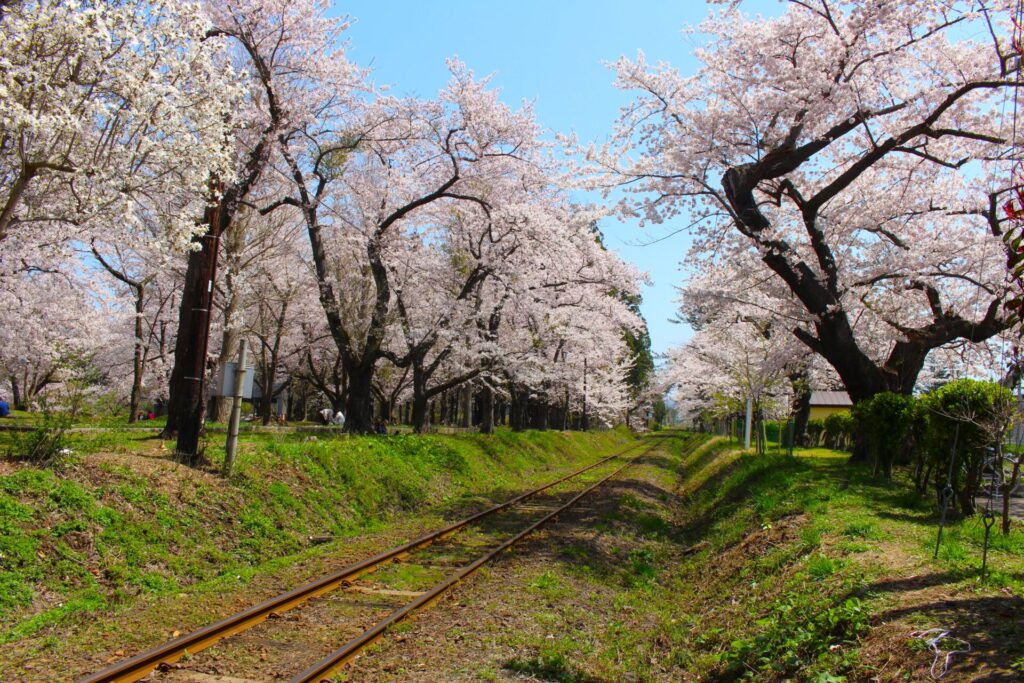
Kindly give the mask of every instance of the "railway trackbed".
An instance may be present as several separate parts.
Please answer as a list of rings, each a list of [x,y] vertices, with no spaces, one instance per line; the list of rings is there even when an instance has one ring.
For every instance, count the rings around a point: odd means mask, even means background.
[[[572,473],[454,523],[325,576],[82,678],[78,683],[105,683],[137,681],[153,673],[154,680],[183,681],[222,681],[289,680],[295,683],[325,680],[411,614],[434,603],[450,589],[570,507],[654,448],[652,444],[637,443]],[[231,677],[221,677],[224,661],[231,662]],[[217,648],[196,657],[199,652],[219,643]]]

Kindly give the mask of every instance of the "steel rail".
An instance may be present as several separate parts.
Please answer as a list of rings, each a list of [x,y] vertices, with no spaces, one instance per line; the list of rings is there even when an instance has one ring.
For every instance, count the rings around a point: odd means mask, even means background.
[[[289,683],[319,683],[326,680],[335,671],[349,662],[368,646],[383,637],[390,628],[407,617],[412,613],[433,603],[454,586],[546,523],[567,510],[585,496],[632,465],[637,459],[653,450],[656,445],[651,445],[619,468],[577,494],[566,503],[475,561],[465,566],[408,604],[394,611],[390,615],[301,673],[290,679]]]
[[[343,568],[331,574],[255,605],[247,609],[152,648],[132,657],[115,663],[95,673],[79,679],[77,683],[130,683],[143,678],[161,665],[174,663],[187,654],[192,655],[213,645],[224,638],[247,630],[266,620],[270,614],[279,614],[302,603],[331,591],[365,573],[373,571],[381,564],[398,559],[451,535],[483,518],[501,511],[595,468],[636,448],[639,444],[635,443],[615,453],[572,473],[438,530]]]

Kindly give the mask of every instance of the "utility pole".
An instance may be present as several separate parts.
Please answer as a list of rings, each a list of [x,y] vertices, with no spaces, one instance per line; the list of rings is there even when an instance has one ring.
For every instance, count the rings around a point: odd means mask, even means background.
[[[224,477],[230,477],[233,469],[237,445],[241,409],[247,371],[247,339],[240,339],[232,392],[232,406],[229,420],[228,433],[225,451],[225,458],[222,473]]]
[[[182,294],[181,311],[179,317],[179,332],[175,348],[175,361],[171,377],[169,411],[167,432],[177,431],[176,456],[179,462],[192,466],[201,464],[198,449],[205,411],[205,380],[207,351],[216,273],[218,245],[221,232],[222,201],[218,184],[214,184],[211,193],[212,197],[205,210],[204,221],[208,226],[207,232],[201,239],[201,249],[190,254]]]

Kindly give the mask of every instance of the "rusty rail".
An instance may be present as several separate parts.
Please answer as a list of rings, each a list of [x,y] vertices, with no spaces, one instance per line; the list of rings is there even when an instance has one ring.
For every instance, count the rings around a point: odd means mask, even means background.
[[[343,568],[333,573],[253,606],[245,610],[162,644],[132,657],[115,663],[95,673],[79,679],[78,683],[130,683],[143,678],[161,665],[174,663],[187,654],[194,654],[211,646],[224,638],[247,630],[266,620],[271,613],[278,614],[316,597],[332,591],[363,574],[373,571],[382,564],[400,558],[449,536],[485,517],[492,515],[595,468],[636,448],[639,444],[635,443],[615,453],[572,473],[438,530],[426,534],[404,544]]]
[[[580,492],[562,506],[548,514],[515,536],[507,540],[493,550],[456,572],[410,603],[396,610],[362,634],[354,638],[337,650],[291,679],[288,683],[319,683],[328,679],[331,674],[352,660],[361,651],[384,636],[387,630],[414,612],[427,606],[439,599],[443,594],[524,538],[571,507],[582,498],[627,468],[637,459],[654,449],[653,445],[631,459],[621,467]]]

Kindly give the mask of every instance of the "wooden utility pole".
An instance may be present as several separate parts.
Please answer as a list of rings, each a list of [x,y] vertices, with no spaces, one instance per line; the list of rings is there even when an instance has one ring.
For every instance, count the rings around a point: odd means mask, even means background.
[[[185,465],[196,466],[201,462],[198,446],[203,423],[206,404],[204,393],[205,387],[206,359],[217,263],[218,244],[222,229],[220,192],[216,191],[204,214],[204,220],[209,227],[206,234],[201,239],[201,250],[190,253],[182,294],[182,302],[179,317],[179,330],[175,350],[175,362],[171,378],[168,424],[164,434],[169,437],[177,431],[176,458]]]

